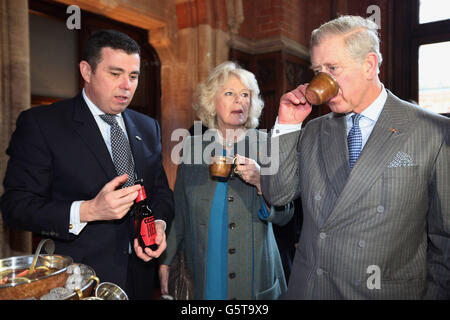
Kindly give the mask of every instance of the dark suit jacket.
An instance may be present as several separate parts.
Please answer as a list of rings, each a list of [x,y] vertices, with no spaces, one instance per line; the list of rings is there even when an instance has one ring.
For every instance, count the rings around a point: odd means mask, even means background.
[[[5,223],[10,227],[32,231],[54,239],[56,244],[56,253],[71,256],[75,262],[86,264],[94,269],[101,281],[111,281],[124,288],[127,277],[128,253],[129,243],[134,237],[132,230],[133,223],[131,215],[127,214],[123,219],[114,221],[101,221],[88,223],[78,236],[69,233],[70,207],[74,200],[88,200],[94,198],[103,186],[117,175],[110,155],[98,127],[81,94],[74,98],[56,103],[50,106],[40,106],[22,112],[17,121],[17,127],[12,137],[7,153],[10,157],[4,182],[5,191],[1,199],[1,208]],[[156,219],[163,219],[169,225],[173,216],[173,195],[168,185],[166,176],[162,166],[161,155],[160,129],[156,120],[127,108],[123,113],[138,178],[143,178],[147,195],[154,212]]]
[[[303,225],[290,276],[287,297],[291,299],[450,299],[450,119],[433,114],[399,99],[388,91],[388,98],[377,122],[353,169],[349,169],[345,116],[332,113],[309,122],[302,131],[279,136],[280,168],[274,176],[261,176],[262,191],[265,197],[274,205],[282,205],[301,195],[303,210]],[[381,280],[377,287],[375,279]],[[377,266],[380,272],[374,271]]]

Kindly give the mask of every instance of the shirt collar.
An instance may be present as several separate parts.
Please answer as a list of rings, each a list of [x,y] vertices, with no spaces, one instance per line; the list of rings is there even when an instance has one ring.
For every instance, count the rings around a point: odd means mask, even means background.
[[[379,95],[374,101],[371,105],[361,112],[361,115],[375,122],[377,121],[387,99],[387,92],[382,83],[382,89]],[[356,113],[352,112],[345,115],[348,120],[349,118]]]
[[[98,115],[97,116],[105,114],[105,112],[104,112],[93,103],[87,96],[83,87],[82,94],[82,95],[89,109],[94,116]],[[117,116],[121,118],[122,117],[122,113],[117,114]]]

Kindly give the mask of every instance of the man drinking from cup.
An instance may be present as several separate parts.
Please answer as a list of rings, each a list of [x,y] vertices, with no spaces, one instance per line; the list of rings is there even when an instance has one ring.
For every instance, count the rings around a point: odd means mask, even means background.
[[[382,61],[376,24],[360,17],[342,16],[321,26],[311,34],[311,62],[313,71],[328,73],[335,78],[339,86],[339,93],[328,101],[331,113],[311,121],[300,131],[301,123],[312,110],[305,96],[306,85],[302,85],[281,97],[277,121],[271,139],[279,139],[280,168],[274,176],[262,175],[261,180],[263,194],[272,205],[283,205],[301,196],[303,207],[303,225],[288,286],[287,299],[450,299],[450,291],[450,121],[445,117],[431,113],[398,98],[383,86],[378,77],[379,67]]]

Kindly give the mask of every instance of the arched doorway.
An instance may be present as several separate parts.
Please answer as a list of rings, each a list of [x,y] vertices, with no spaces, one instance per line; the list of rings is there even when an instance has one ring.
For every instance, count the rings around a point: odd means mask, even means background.
[[[67,6],[57,3],[51,3],[37,0],[29,1],[31,53],[30,58],[31,68],[35,67],[48,73],[57,73],[60,78],[69,77],[77,77],[76,87],[73,91],[77,92],[81,90],[83,83],[78,70],[78,64],[81,59],[82,48],[91,33],[100,29],[113,29],[126,33],[136,41],[141,46],[141,73],[139,79],[139,84],[132,102],[129,107],[135,110],[160,120],[161,116],[161,64],[157,52],[148,42],[148,31],[86,11],[82,11],[81,22],[81,29],[67,30],[66,23],[68,16],[66,12]],[[61,53],[48,51],[38,54],[46,48],[34,48],[34,43],[42,44],[48,41],[55,41],[54,34],[45,34],[45,28],[62,28],[60,39],[56,40],[62,48],[66,42],[74,42],[75,52],[72,56],[68,55],[62,63],[73,66],[63,71],[51,70],[59,67],[55,65],[53,56]],[[48,86],[35,93],[32,79],[31,89],[32,95],[32,105],[44,104],[70,97],[64,92],[58,93],[58,79],[46,79]],[[68,70],[72,70],[77,74],[63,74]]]

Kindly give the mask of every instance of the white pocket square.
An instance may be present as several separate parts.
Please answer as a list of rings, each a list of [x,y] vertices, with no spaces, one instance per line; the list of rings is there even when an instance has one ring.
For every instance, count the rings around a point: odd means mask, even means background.
[[[407,167],[414,166],[416,165],[411,157],[411,156],[404,152],[400,151],[395,155],[395,156],[388,166],[388,168]]]

